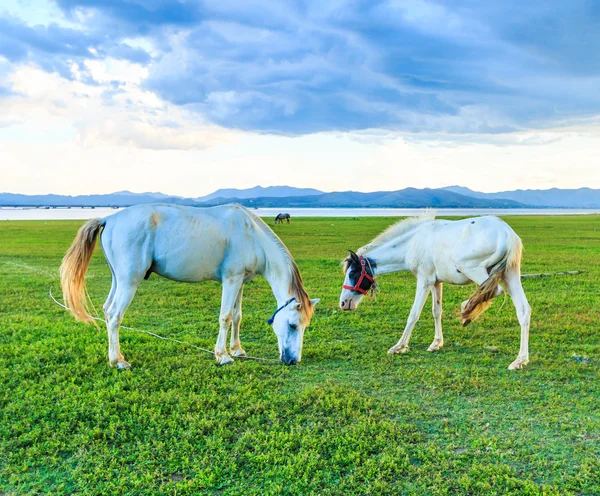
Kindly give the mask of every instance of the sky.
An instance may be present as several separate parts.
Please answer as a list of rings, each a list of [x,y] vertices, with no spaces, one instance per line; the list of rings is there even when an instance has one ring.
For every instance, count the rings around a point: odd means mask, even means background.
[[[1,0],[0,5],[0,191],[29,194],[90,194],[129,190],[137,192],[154,191],[191,197],[203,196],[219,188],[287,185],[333,191],[368,191],[460,185],[487,192],[520,189],[600,187],[600,2],[589,0],[506,0],[488,3],[477,0],[299,1],[227,0]]]

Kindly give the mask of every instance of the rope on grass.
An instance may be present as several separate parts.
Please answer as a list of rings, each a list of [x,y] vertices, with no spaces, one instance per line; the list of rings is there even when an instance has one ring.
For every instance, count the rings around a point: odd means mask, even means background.
[[[571,271],[566,271],[550,273],[525,274],[521,274],[521,278],[532,278],[551,277],[557,275],[574,275],[579,274],[586,273],[589,271],[585,270],[575,270]]]
[[[203,352],[210,354],[214,356],[214,351],[209,350],[193,344],[173,338],[163,336],[146,330],[120,325],[119,328],[127,330],[141,333],[166,341],[174,342],[184,346],[190,347]],[[41,269],[23,264],[19,264],[12,262],[5,262],[5,264],[11,265],[44,274],[52,279],[56,279],[57,275],[53,274]],[[256,357],[247,355],[235,357],[251,360],[259,361],[280,362],[276,359]],[[49,287],[48,293],[51,300],[60,307],[68,311],[70,310],[67,306],[60,302],[53,296],[51,287]],[[107,323],[103,318],[91,316],[93,320]]]
[[[24,264],[20,264],[8,261],[9,262],[3,262],[7,265],[11,265],[17,267],[23,268],[41,273],[53,279],[57,279],[57,275],[53,274],[41,269],[29,266]]]

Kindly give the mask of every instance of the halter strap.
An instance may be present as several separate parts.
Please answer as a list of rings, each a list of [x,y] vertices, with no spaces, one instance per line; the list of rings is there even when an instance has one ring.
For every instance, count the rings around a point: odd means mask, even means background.
[[[268,324],[273,324],[275,316],[276,316],[278,312],[279,312],[286,307],[293,301],[297,298],[293,297],[287,301],[275,311],[271,317],[267,321]]]
[[[349,290],[356,291],[363,294],[363,295],[367,295],[368,291],[363,289],[360,287],[363,279],[368,279],[375,287],[376,283],[374,277],[369,274],[366,269],[366,265],[367,261],[365,260],[364,256],[360,255],[359,259],[361,266],[361,272],[360,276],[358,280],[354,286],[343,285],[342,287]],[[371,265],[369,262],[369,268]]]

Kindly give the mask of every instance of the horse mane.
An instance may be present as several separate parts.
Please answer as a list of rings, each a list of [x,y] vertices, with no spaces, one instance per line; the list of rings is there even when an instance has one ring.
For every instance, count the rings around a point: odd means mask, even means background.
[[[276,244],[281,251],[289,268],[290,276],[291,277],[289,291],[295,298],[297,302],[301,304],[299,311],[303,319],[308,322],[311,318],[313,313],[313,306],[303,284],[302,278],[296,263],[288,248],[266,223],[258,216],[244,207],[242,207],[248,216],[255,221],[258,226],[267,237]]]
[[[388,228],[376,237],[369,243],[358,250],[356,254],[363,255],[367,251],[378,247],[406,233],[420,224],[427,221],[434,220],[436,216],[435,210],[431,209],[427,209],[421,214],[414,217],[409,217],[389,226]]]

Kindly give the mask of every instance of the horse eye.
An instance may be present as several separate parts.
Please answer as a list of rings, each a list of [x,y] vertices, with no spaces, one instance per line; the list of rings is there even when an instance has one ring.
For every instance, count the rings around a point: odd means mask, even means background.
[[[297,325],[295,324],[289,324],[289,328],[293,330],[297,330]]]

